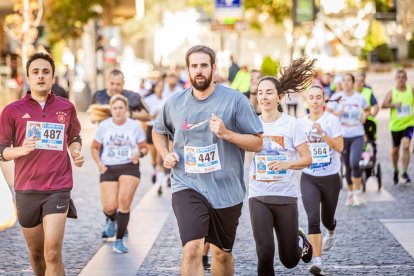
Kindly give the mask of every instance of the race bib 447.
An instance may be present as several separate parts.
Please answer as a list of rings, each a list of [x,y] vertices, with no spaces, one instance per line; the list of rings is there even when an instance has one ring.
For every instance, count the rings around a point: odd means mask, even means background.
[[[217,144],[215,144],[208,146],[204,147],[184,146],[185,168],[185,173],[207,173],[219,170],[221,169],[220,159],[219,156]]]

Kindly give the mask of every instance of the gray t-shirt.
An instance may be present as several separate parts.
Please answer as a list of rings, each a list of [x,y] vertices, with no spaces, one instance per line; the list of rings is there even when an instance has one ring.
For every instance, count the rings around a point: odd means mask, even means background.
[[[192,95],[192,87],[177,93],[167,100],[162,110],[158,115],[154,125],[154,131],[158,133],[172,136],[174,141],[174,151],[179,155],[180,160],[172,170],[172,189],[173,193],[181,190],[190,188],[205,196],[213,208],[227,208],[241,203],[245,196],[246,190],[243,179],[244,169],[244,151],[234,144],[219,138],[210,130],[209,125],[212,112],[222,119],[227,129],[243,134],[256,134],[263,133],[263,127],[252,106],[246,97],[235,90],[216,84],[215,90],[207,99],[198,100]],[[190,173],[186,171],[192,161],[196,162],[201,159],[212,158],[219,159],[221,169],[205,173]],[[202,156],[198,155],[194,159],[188,159],[189,152],[184,153],[184,147],[207,147],[217,144],[217,153]]]

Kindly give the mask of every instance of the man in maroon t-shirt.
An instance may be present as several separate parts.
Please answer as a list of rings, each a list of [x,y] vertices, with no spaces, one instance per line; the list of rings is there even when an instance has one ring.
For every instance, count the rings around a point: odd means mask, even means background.
[[[81,167],[85,161],[81,151],[80,124],[73,104],[64,98],[55,96],[51,89],[54,79],[55,68],[53,59],[46,53],[36,53],[30,57],[26,65],[26,71],[30,88],[25,97],[5,107],[0,117],[0,161],[15,160],[15,183],[17,215],[30,253],[30,259],[35,275],[64,275],[64,268],[61,254],[65,223],[67,217],[76,218],[76,210],[69,194],[73,185],[71,162],[70,156],[75,166]]]

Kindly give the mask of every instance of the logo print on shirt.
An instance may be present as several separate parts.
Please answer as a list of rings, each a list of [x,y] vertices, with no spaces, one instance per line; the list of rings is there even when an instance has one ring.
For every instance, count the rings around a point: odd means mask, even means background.
[[[185,119],[182,125],[183,129],[187,131],[189,131],[190,130],[201,126],[210,121],[208,120],[210,119],[205,119],[207,120],[204,120],[200,122],[191,124],[192,123],[187,123],[187,122]]]
[[[61,209],[66,207],[66,205],[61,205],[63,206],[57,205],[56,206],[57,209]]]
[[[61,112],[56,112],[58,122],[63,124],[64,122],[65,124],[66,116],[67,114],[64,112],[63,112],[59,111]]]
[[[27,119],[31,118],[29,114],[27,113],[22,116],[23,119]]]

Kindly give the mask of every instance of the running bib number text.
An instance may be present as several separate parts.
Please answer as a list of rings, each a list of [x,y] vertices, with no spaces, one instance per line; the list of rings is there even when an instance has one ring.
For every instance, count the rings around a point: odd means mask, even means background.
[[[330,152],[329,147],[326,143],[310,143],[310,147],[312,158],[312,163],[328,163],[330,162],[330,158],[329,153]]]
[[[132,155],[131,147],[129,146],[119,146],[109,145],[111,146],[107,146],[107,154],[106,152],[107,160],[111,162],[111,163],[115,163],[122,162],[130,160],[130,159]]]
[[[411,109],[411,105],[402,105],[401,107],[397,109],[397,118],[401,118],[409,116],[411,116],[412,112]]]
[[[56,150],[61,151],[63,150],[65,125],[63,124],[27,121],[26,128],[26,138],[31,137],[38,139],[35,144],[35,148],[38,149]]]
[[[212,172],[217,170],[221,170],[220,158],[219,157],[217,144],[212,145],[204,147],[184,146],[185,166],[185,173],[207,173]]]

